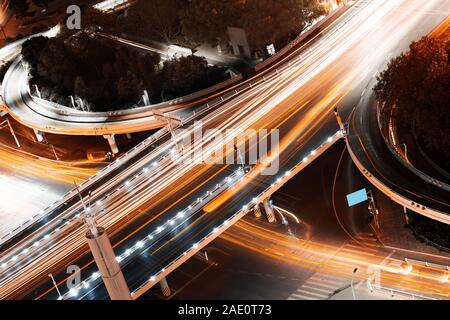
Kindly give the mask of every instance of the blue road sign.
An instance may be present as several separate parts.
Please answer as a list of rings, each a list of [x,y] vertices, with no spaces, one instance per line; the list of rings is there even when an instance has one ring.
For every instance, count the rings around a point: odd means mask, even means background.
[[[347,195],[346,197],[347,197],[348,206],[350,207],[368,200],[367,192],[365,188],[362,189]]]

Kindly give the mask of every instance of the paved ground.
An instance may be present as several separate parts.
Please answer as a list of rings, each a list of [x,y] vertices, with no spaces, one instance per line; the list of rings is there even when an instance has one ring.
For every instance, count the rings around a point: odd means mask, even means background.
[[[382,290],[378,289],[371,291],[365,282],[354,283],[353,291],[350,286],[329,298],[329,300],[409,300],[416,299],[420,300],[424,298],[419,297],[415,297],[410,295],[397,292],[390,292],[386,290]]]
[[[0,166],[0,238],[8,233],[32,216],[58,199],[67,191],[72,187],[67,184],[44,181],[39,177],[31,177]]]
[[[401,248],[408,250],[417,251],[428,254],[434,255],[438,255],[450,258],[450,253],[441,251],[416,239],[412,231],[406,225],[405,216],[403,212],[403,208],[386,197],[382,192],[378,191],[373,188],[373,189],[379,210],[380,229],[373,229],[381,242],[386,246]]]

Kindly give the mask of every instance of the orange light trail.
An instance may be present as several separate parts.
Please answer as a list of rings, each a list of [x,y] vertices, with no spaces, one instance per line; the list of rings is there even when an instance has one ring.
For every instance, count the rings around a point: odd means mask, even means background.
[[[304,240],[264,228],[246,220],[241,220],[220,236],[225,240],[276,260],[295,265],[312,270],[345,277],[349,279],[353,277],[363,280],[368,280],[374,277],[373,269],[380,269],[380,283],[402,289],[434,295],[446,298],[450,297],[450,287],[448,283],[442,281],[446,276],[445,270],[432,267],[426,268],[422,265],[410,263],[411,270],[407,275],[403,268],[397,265],[405,265],[404,261],[389,257],[383,253],[382,248],[378,248],[377,253],[368,252],[362,245],[360,249],[344,250],[342,246],[335,246],[310,240]],[[352,275],[352,271],[356,265],[361,271],[356,275]]]

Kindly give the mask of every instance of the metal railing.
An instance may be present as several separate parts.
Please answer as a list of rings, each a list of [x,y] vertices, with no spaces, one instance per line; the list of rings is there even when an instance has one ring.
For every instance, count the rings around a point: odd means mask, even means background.
[[[400,163],[405,167],[416,175],[421,179],[438,187],[447,191],[450,191],[450,185],[437,179],[432,177],[410,164],[401,154],[395,144],[393,147],[386,136],[381,119],[380,103],[377,103],[377,119],[378,127],[382,136],[382,140],[389,150]]]
[[[409,199],[400,194],[388,187],[383,183],[375,177],[365,168],[359,160],[355,153],[354,153],[348,140],[349,130],[348,124],[346,126],[346,142],[348,150],[352,160],[363,175],[367,179],[378,189],[386,195],[392,200],[396,202],[404,207],[409,209],[420,214],[447,224],[450,224],[450,215],[444,212],[430,208]]]

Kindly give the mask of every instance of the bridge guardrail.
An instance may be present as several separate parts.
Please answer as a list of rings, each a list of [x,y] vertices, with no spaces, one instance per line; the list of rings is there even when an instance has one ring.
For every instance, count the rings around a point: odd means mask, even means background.
[[[400,163],[405,167],[416,175],[423,180],[436,186],[447,191],[450,191],[450,185],[437,179],[432,177],[420,170],[415,167],[406,161],[401,155],[396,146],[393,147],[389,142],[386,136],[385,131],[383,128],[383,125],[381,121],[381,113],[379,104],[377,101],[377,119],[378,127],[382,136],[382,140],[389,150]]]
[[[353,161],[359,170],[364,176],[370,182],[378,189],[381,191],[391,199],[404,207],[409,209],[415,212],[428,217],[432,219],[437,220],[446,224],[450,224],[450,215],[440,211],[429,208],[423,205],[409,199],[399,194],[395,191],[388,187],[383,183],[375,177],[365,168],[354,153],[348,140],[349,130],[348,125],[346,128],[346,142],[349,153]]]
[[[329,20],[337,15],[341,15],[348,9],[348,5],[344,5],[340,8],[335,10],[324,17],[298,36],[274,55],[268,58],[254,67],[255,71],[258,71],[264,68],[273,63],[306,38],[319,28]]]

